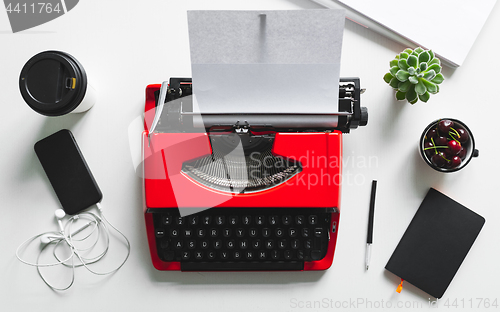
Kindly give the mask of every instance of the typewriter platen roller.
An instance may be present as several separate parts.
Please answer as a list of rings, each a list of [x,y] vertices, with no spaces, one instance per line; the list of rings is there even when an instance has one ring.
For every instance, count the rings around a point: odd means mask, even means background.
[[[233,129],[238,132],[246,132],[245,129],[273,129],[277,131],[302,131],[306,130],[321,131],[329,131],[336,129],[348,134],[351,129],[355,129],[359,126],[365,126],[368,121],[368,112],[366,107],[361,107],[360,96],[364,91],[360,86],[360,78],[340,78],[339,90],[338,113],[328,114],[296,114],[283,112],[278,114],[223,114],[199,113],[193,112],[193,92],[191,78],[170,78],[165,99],[165,106],[155,131],[160,132],[194,131],[197,127],[201,131],[216,131]],[[157,106],[160,92],[155,93],[155,105]]]

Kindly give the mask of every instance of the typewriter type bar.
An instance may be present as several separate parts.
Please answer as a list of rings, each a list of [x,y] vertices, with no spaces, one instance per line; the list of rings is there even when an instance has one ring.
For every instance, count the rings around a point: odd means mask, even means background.
[[[241,134],[210,135],[212,154],[183,164],[182,172],[195,181],[212,189],[230,193],[249,193],[262,191],[273,187],[287,181],[302,170],[301,163],[274,155],[272,151],[274,136],[268,135],[251,136],[247,133]],[[244,150],[240,153],[232,153],[240,143]]]

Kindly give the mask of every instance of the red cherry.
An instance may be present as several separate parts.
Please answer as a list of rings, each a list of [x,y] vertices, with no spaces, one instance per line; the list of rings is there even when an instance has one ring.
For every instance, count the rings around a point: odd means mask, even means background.
[[[467,142],[469,138],[469,134],[465,129],[461,128],[457,129],[456,129],[460,136],[460,137],[456,139],[462,143]]]
[[[435,138],[437,136],[437,132],[435,128],[431,128],[433,129],[430,129],[426,135],[426,139],[429,140],[432,138]]]
[[[437,167],[441,168],[445,166],[447,162],[446,161],[444,158],[444,153],[442,152],[438,152],[438,153],[432,156],[431,158],[431,162]]]
[[[446,159],[450,159],[454,156],[457,155],[449,148],[444,148],[446,149],[442,149],[442,150],[444,154]]]
[[[447,138],[443,136],[439,136],[435,138],[434,142],[436,145],[437,146],[447,146],[448,142]]]
[[[467,150],[466,148],[462,146],[462,148],[460,152],[459,152],[457,156],[461,158],[463,160],[465,159],[467,154]]]
[[[456,156],[452,157],[449,164],[450,166],[450,168],[456,168],[461,165],[462,161],[460,157],[459,156]]]
[[[441,120],[438,125],[438,128],[440,132],[440,134],[445,135],[447,135],[451,128],[454,124],[453,121],[444,119],[446,120]]]
[[[424,147],[425,153],[429,158],[434,154],[435,154],[434,150],[436,150],[431,148],[435,146],[434,145],[432,142],[428,141],[427,140],[424,144]],[[425,150],[425,148],[430,148],[432,149]]]
[[[447,143],[449,144],[447,144],[450,151],[452,153],[455,155],[457,155],[460,151],[462,147],[461,146],[457,141],[453,140],[452,140]]]

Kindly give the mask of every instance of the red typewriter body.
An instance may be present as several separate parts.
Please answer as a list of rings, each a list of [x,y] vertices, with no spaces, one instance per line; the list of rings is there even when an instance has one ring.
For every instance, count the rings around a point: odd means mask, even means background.
[[[227,129],[221,132],[212,131],[215,127],[199,132],[180,131],[172,132],[154,132],[150,136],[148,130],[157,111],[159,84],[149,85],[146,89],[145,120],[143,136],[144,205],[143,209],[146,223],[146,229],[152,262],[157,270],[184,270],[182,263],[187,261],[172,258],[169,262],[161,258],[163,245],[173,244],[174,240],[160,241],[159,237],[170,234],[161,232],[154,221],[154,214],[186,208],[204,209],[209,208],[223,208],[236,210],[242,208],[279,208],[283,209],[306,208],[327,208],[329,212],[326,254],[319,260],[305,259],[298,270],[326,270],[332,265],[336,243],[340,213],[342,161],[342,133],[351,128],[366,124],[367,113],[359,109],[359,79],[341,79],[349,82],[349,101],[345,101],[342,110],[350,114],[343,131],[332,129],[324,131],[285,131],[279,129],[249,128],[248,134],[253,135],[264,134],[273,136],[272,155],[300,165],[300,170],[281,182],[264,189],[250,192],[229,192],[207,186],[185,173],[186,163],[209,157],[213,152],[211,138],[215,138],[220,133],[227,133]],[[192,270],[204,270],[203,264],[211,261],[200,261]],[[362,115],[358,124],[354,121],[354,114]],[[246,270],[237,268],[228,270]],[[191,83],[187,78],[185,84]],[[258,267],[251,270],[260,270]]]

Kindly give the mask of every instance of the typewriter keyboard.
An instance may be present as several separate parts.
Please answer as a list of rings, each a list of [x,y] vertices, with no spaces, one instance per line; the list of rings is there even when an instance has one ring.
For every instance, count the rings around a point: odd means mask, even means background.
[[[304,261],[315,261],[326,257],[329,239],[330,221],[332,209],[317,208],[213,208],[181,218],[177,209],[159,209],[152,212],[153,216],[157,247],[159,258],[164,261],[180,261],[182,271],[266,270],[303,270]]]

